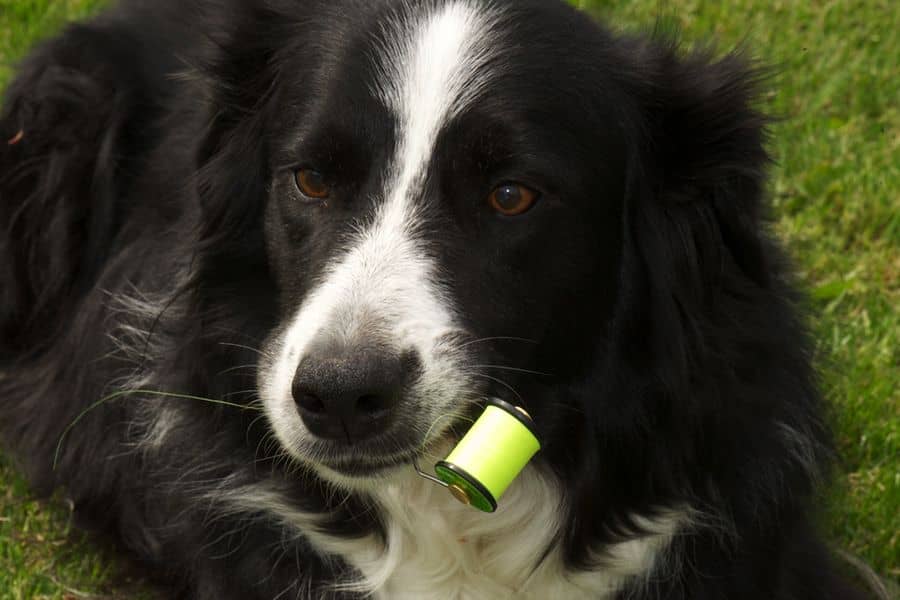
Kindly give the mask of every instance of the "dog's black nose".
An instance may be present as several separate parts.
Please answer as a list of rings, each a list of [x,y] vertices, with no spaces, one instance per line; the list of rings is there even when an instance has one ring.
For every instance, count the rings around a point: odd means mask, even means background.
[[[415,374],[418,362],[410,352],[402,355],[391,350],[379,348],[354,348],[341,351],[311,351],[300,363],[295,373],[292,391],[300,416],[311,433],[321,438],[346,440],[351,444],[379,433],[386,429],[391,420],[393,412],[407,384]]]

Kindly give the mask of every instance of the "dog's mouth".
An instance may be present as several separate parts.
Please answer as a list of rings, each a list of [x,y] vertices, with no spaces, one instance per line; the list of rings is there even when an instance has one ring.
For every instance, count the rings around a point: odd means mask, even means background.
[[[401,468],[411,468],[415,460],[419,460],[414,454],[379,458],[368,457],[344,458],[336,460],[321,460],[321,466],[345,477],[358,478],[362,479],[380,476]]]
[[[407,469],[411,471],[418,466],[429,467],[446,456],[455,442],[459,440],[459,434],[453,431],[446,431],[438,435],[430,436],[427,441],[423,440],[401,446],[393,445],[389,448],[378,448],[376,444],[368,444],[364,447],[336,447],[327,443],[316,452],[315,464],[327,470],[346,478],[357,479],[382,478],[398,471]]]

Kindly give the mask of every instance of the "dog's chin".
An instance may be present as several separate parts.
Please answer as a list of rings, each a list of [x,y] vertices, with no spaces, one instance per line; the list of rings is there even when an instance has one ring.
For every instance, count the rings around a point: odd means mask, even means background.
[[[357,491],[365,491],[381,487],[390,481],[402,479],[406,474],[414,472],[414,468],[412,458],[406,461],[374,462],[368,460],[352,461],[343,461],[336,463],[318,462],[312,466],[316,473],[323,479],[342,488]]]
[[[359,454],[341,455],[328,458],[321,457],[309,463],[312,468],[322,479],[346,489],[361,491],[376,489],[388,484],[401,481],[416,473],[416,465],[429,472],[432,465],[443,457],[447,455],[452,447],[453,440],[443,437],[424,447],[411,448],[407,451],[381,456],[370,454]]]

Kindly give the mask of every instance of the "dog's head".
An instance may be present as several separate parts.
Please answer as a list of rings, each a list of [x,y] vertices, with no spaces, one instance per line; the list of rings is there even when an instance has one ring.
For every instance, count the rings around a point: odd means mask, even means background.
[[[765,286],[756,219],[762,164],[761,119],[749,106],[751,82],[741,62],[732,56],[717,63],[698,55],[678,58],[672,44],[612,35],[567,5],[543,1],[448,0],[444,1],[312,2],[293,8],[274,1],[247,10],[246,26],[220,45],[227,49],[208,68],[215,117],[202,152],[207,234],[221,257],[267,274],[280,315],[259,368],[259,392],[272,428],[289,453],[328,472],[353,477],[407,464],[428,443],[462,432],[485,396],[498,396],[527,409],[549,439],[548,456],[577,454],[600,417],[622,427],[639,402],[617,396],[626,374],[613,367],[612,357],[626,361],[648,384],[690,345],[696,318],[723,272]]]

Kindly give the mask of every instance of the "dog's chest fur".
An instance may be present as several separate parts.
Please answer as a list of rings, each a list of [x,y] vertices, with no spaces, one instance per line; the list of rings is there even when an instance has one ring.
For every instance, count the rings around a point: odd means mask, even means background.
[[[514,484],[504,497],[496,514],[485,514],[458,503],[441,488],[414,476],[379,490],[376,495],[383,511],[387,537],[386,547],[372,538],[340,543],[338,548],[326,542],[332,551],[337,550],[363,574],[362,589],[384,599],[438,598],[443,599],[486,599],[514,597],[583,599],[610,599],[629,579],[649,576],[659,555],[667,546],[679,523],[675,517],[652,523],[653,534],[634,538],[602,549],[603,559],[593,571],[567,571],[556,536],[566,512],[557,489],[548,479],[529,469]]]

